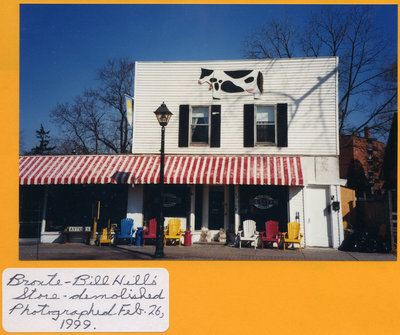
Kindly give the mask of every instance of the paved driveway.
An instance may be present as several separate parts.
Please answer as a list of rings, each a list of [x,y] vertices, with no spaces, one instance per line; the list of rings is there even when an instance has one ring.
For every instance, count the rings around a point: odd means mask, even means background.
[[[195,245],[190,247],[166,246],[164,249],[165,255],[165,259],[170,260],[245,260],[258,261],[262,260],[277,261],[396,261],[396,255],[391,253],[387,254],[371,253],[343,252],[336,249],[324,248],[306,248],[301,251],[295,250],[288,250],[241,248],[241,249],[230,246],[220,245]],[[91,246],[79,243],[75,243],[61,244],[54,243],[50,244],[38,244],[20,245],[20,260],[154,260],[153,256],[155,251],[155,246],[151,245],[143,247],[132,246],[128,245],[108,246]]]

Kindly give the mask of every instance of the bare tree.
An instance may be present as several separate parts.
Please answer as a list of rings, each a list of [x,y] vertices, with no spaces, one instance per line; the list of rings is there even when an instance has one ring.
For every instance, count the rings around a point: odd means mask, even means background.
[[[110,141],[108,144],[104,143],[106,145],[111,147],[115,152],[125,153],[129,151],[130,143],[129,127],[126,116],[125,99],[125,93],[133,96],[134,72],[134,63],[126,59],[121,59],[117,60],[109,60],[105,66],[97,73],[101,84],[97,92],[99,100],[103,103],[104,108],[109,108],[114,111],[109,120],[113,126],[110,130],[115,129],[115,132],[110,131],[117,146],[113,148]]]
[[[341,52],[340,81],[340,90],[341,96],[339,102],[339,111],[340,113],[339,124],[340,131],[356,134],[363,130],[365,126],[369,125],[371,130],[375,131],[373,125],[386,112],[386,107],[395,97],[397,91],[389,97],[383,96],[386,94],[379,94],[375,89],[384,76],[387,74],[388,70],[384,65],[387,60],[385,53],[388,44],[380,34],[378,29],[373,25],[370,11],[364,7],[354,7],[354,9],[349,13],[345,38]],[[349,117],[352,113],[356,113],[363,118],[356,125],[349,122]]]
[[[99,83],[97,88],[87,90],[70,102],[58,104],[50,113],[52,121],[60,127],[62,136],[58,140],[59,153],[69,153],[73,152],[82,154],[99,153],[126,153],[130,151],[131,141],[131,131],[126,117],[125,94],[133,95],[134,63],[127,59],[120,59],[116,60],[109,60],[105,66],[97,72]]]
[[[285,21],[277,23],[274,19],[268,26],[273,29],[266,31],[264,25],[244,43],[244,54],[250,58],[272,58],[310,56],[314,57],[323,56],[339,56],[339,130],[341,134],[349,134],[358,135],[366,126],[370,126],[371,132],[377,133],[390,119],[394,108],[397,109],[397,83],[392,82],[391,88],[382,85],[382,80],[391,73],[391,61],[397,66],[395,62],[397,55],[387,55],[388,44],[373,21],[369,6],[348,6],[340,8],[330,6],[317,14],[311,15],[303,27],[294,27]],[[278,44],[274,41],[290,41],[287,43]],[[302,37],[294,40],[295,32]],[[285,45],[291,46],[286,50]]]
[[[75,101],[71,103],[60,103],[51,111],[50,115],[51,121],[59,126],[59,135],[56,140],[57,142],[58,154],[75,152],[81,154],[95,153],[90,142],[90,135],[86,126],[83,121],[83,117],[80,109]],[[64,152],[63,150],[69,150]]]
[[[295,53],[296,28],[291,24],[289,19],[287,16],[284,20],[280,21],[274,19],[268,23],[262,26],[244,41],[244,49],[245,57],[250,58],[291,58]]]
[[[300,40],[304,54],[309,57],[318,57],[323,52],[328,54],[331,56],[338,56],[346,36],[350,22],[346,12],[342,9],[330,8],[317,14],[312,14],[305,26],[303,36]]]
[[[378,96],[382,95],[384,97],[383,102],[379,109],[380,113],[380,117],[372,119],[372,126],[377,134],[380,134],[384,139],[389,134],[393,117],[393,114],[397,112],[397,64],[398,63],[394,62],[381,70],[384,74],[384,75],[379,82],[375,87],[376,93],[374,94]]]

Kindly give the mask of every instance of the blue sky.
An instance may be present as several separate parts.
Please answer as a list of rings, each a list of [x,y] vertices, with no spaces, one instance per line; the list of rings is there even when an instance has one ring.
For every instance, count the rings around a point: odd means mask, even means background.
[[[96,71],[100,68],[111,58],[128,57],[133,60],[145,61],[214,60],[243,58],[242,43],[256,28],[265,23],[271,18],[287,15],[299,23],[311,12],[317,12],[322,6],[300,5],[30,5],[22,4],[20,8],[20,127],[23,149],[28,150],[36,145],[35,130],[39,129],[41,122],[54,137],[58,129],[50,122],[49,113],[59,103],[70,101],[85,89],[96,85]],[[393,42],[393,50],[397,49],[397,6],[373,6],[377,24]]]

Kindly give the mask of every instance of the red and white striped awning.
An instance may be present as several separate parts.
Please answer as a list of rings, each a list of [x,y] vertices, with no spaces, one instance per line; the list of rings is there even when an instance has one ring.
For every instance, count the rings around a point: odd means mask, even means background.
[[[153,184],[159,182],[159,169],[160,157],[156,155],[89,155],[83,156],[76,155],[72,156],[20,156],[19,175],[21,185],[68,184]],[[165,157],[165,166],[164,183],[169,184],[220,184],[263,185],[303,185],[303,176],[300,156],[210,156],[172,155]]]

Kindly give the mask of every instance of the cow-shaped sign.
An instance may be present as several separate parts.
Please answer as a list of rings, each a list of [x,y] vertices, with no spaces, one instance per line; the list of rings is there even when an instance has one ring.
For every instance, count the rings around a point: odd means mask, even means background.
[[[246,91],[253,94],[255,98],[259,98],[263,90],[263,77],[261,72],[256,70],[236,70],[232,71],[214,70],[201,68],[201,74],[198,82],[199,84],[208,83],[211,89],[213,89],[213,98],[220,99],[221,91],[228,93],[237,93]]]

